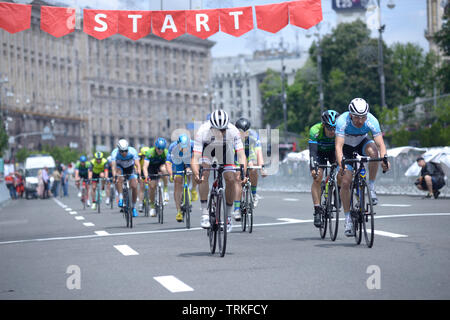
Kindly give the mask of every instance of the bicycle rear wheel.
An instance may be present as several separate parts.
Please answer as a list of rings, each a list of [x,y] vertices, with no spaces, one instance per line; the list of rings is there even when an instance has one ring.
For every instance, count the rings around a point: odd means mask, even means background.
[[[159,223],[162,224],[163,224],[164,216],[164,208],[163,197],[162,188],[160,187],[158,187],[159,193],[158,197],[159,205]]]
[[[248,192],[247,218],[248,230],[249,233],[252,233],[253,227],[253,221],[254,205],[253,194],[250,192]]]
[[[226,207],[224,193],[222,190],[218,195],[217,199],[216,208],[216,214],[218,222],[218,228],[217,232],[218,236],[218,243],[219,253],[222,258],[225,254],[226,250],[227,230],[227,222]]]
[[[329,195],[329,194],[325,192],[325,183],[326,182],[322,181],[321,186],[320,203],[321,211],[320,213],[321,225],[319,228],[321,238],[324,239],[326,235],[327,229],[327,225],[328,221],[327,216],[327,203]]]
[[[248,208],[247,207],[248,191],[246,186],[245,185],[242,191],[242,195],[240,208],[241,218],[241,228],[244,233],[246,231],[247,223],[247,212]]]
[[[123,188],[123,208],[124,215],[126,222],[126,227],[129,228],[130,226],[130,220],[129,216],[131,215],[129,209],[129,201],[128,192],[127,188]]]
[[[351,216],[353,224],[353,226],[355,234],[355,241],[358,246],[361,242],[362,234],[362,230],[361,207],[361,199],[360,195],[361,193],[359,189],[360,187],[358,182],[355,186],[352,183],[351,200]]]
[[[210,227],[207,231],[208,236],[209,238],[210,250],[211,254],[214,254],[216,249],[217,237],[217,229],[218,225],[216,222],[216,203],[217,199],[213,193],[211,193],[209,198],[208,205],[208,209],[210,220]]]
[[[330,236],[330,240],[335,241],[338,233],[339,221],[340,202],[339,191],[336,184],[334,182],[329,185],[329,192],[328,203],[327,208],[328,206],[327,214],[328,212],[328,217]]]
[[[100,212],[101,196],[101,192],[99,186],[97,186],[96,193],[97,193],[96,198],[97,210],[99,214],[101,211]]]
[[[369,248],[373,247],[374,237],[374,216],[372,199],[370,193],[369,187],[364,179],[362,182],[363,205],[363,209],[362,211],[363,215],[362,224],[366,243]]]

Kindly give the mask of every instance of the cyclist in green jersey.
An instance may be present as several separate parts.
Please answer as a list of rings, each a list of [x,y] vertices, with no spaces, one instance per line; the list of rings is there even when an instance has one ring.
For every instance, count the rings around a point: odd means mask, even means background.
[[[158,174],[159,172],[163,174],[168,174],[167,166],[166,165],[166,161],[168,154],[167,143],[164,138],[158,138],[155,143],[155,146],[151,148],[147,151],[143,169],[144,177],[147,180],[149,174]],[[157,183],[155,179],[151,178],[151,181],[149,185],[150,211],[150,216],[156,216],[155,203],[154,205],[155,198],[155,194]],[[164,185],[164,202],[169,202],[168,185],[168,177],[162,177]]]
[[[310,154],[310,169],[313,180],[311,191],[314,208],[314,224],[317,228],[321,226],[321,221],[319,213],[321,209],[320,204],[320,188],[323,177],[323,169],[316,167],[319,165],[326,165],[328,160],[331,164],[336,161],[335,152],[335,137],[336,121],[339,115],[339,113],[333,110],[324,111],[321,116],[322,121],[314,125],[310,130],[309,148]]]

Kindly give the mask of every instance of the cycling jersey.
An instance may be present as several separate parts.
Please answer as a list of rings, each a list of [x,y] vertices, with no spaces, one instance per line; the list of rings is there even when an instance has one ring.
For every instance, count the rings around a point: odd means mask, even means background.
[[[75,169],[78,170],[80,176],[83,176],[87,177],[88,171],[89,171],[91,167],[91,163],[87,161],[84,166],[82,166],[80,161],[78,161],[75,166]]]
[[[99,162],[98,164],[96,159],[93,159],[90,161],[91,165],[91,169],[94,174],[99,174],[105,171],[105,168],[107,168],[107,163],[108,163],[107,159],[103,158],[102,157],[100,164]]]
[[[256,151],[261,149],[261,143],[259,138],[259,134],[254,130],[250,129],[249,134],[244,140],[243,144],[247,161],[248,162],[257,162],[257,155]],[[235,164],[238,165],[239,163],[237,158],[237,154],[235,154]]]
[[[189,166],[190,164],[192,154],[194,146],[194,141],[190,140],[190,150],[184,154],[180,146],[177,141],[171,143],[168,149],[168,153],[166,161],[171,163],[174,165],[178,165],[185,164]]]
[[[345,138],[344,144],[354,147],[358,146],[367,136],[370,131],[374,137],[378,136],[382,134],[378,120],[370,113],[367,114],[367,119],[364,124],[361,128],[356,128],[352,123],[351,117],[349,112],[345,112],[337,119],[336,124],[336,136]]]
[[[114,149],[111,155],[111,161],[116,161],[117,166],[124,168],[126,168],[133,167],[135,163],[135,160],[139,160],[139,157],[137,151],[132,147],[128,147],[128,151],[126,156],[122,156],[122,155],[118,150],[118,148]]]
[[[316,123],[310,130],[310,134],[308,143],[311,144],[317,144],[317,150],[320,152],[334,152],[335,146],[335,138],[334,136],[330,138],[326,136],[323,123]]]
[[[168,153],[168,149],[164,149],[163,153],[159,155],[156,151],[156,147],[152,147],[146,154],[145,160],[149,161],[149,165],[151,166],[156,165],[160,165],[164,164],[167,158]]]
[[[232,165],[234,161],[234,153],[244,149],[239,131],[233,124],[229,123],[225,132],[225,137],[223,137],[219,134],[215,135],[216,131],[212,130],[211,123],[209,121],[201,125],[195,136],[193,152],[202,154],[205,157],[209,159],[215,157],[218,159],[219,163]]]

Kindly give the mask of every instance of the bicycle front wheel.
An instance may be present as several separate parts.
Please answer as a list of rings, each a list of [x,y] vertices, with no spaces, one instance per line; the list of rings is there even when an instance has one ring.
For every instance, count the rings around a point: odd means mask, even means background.
[[[361,200],[361,192],[359,183],[352,185],[351,198],[351,217],[352,219],[355,236],[355,241],[358,245],[361,243],[362,233]]]
[[[190,216],[191,206],[189,194],[189,190],[190,189],[186,188],[184,190],[184,204],[185,210],[184,217],[186,224],[186,228],[189,229],[190,229]]]
[[[250,192],[248,192],[248,199],[247,212],[247,216],[248,232],[251,233],[252,233],[253,227],[253,221],[254,205],[253,194]]]
[[[96,198],[97,205],[97,209],[98,213],[102,212],[100,210],[101,199],[101,195],[99,186],[97,186],[97,194],[96,196],[97,200]]]
[[[209,238],[210,250],[211,254],[214,254],[216,249],[217,237],[217,229],[218,225],[216,222],[216,208],[217,208],[216,204],[217,200],[214,194],[210,194],[209,200],[208,203],[208,209],[210,220],[210,227],[207,231],[208,236]]]
[[[364,234],[365,240],[368,247],[370,248],[373,246],[374,238],[374,216],[372,199],[370,193],[369,187],[363,179],[361,190],[363,190],[363,195],[362,212],[363,216],[362,223]]]
[[[225,199],[224,192],[222,191],[217,195],[216,211],[216,215],[218,223],[217,233],[218,239],[218,243],[219,253],[221,257],[224,257],[226,251],[227,229],[227,219]]]
[[[339,221],[340,201],[340,197],[338,187],[334,182],[329,185],[329,196],[327,208],[329,226],[330,238],[333,241],[335,241],[338,233]]]
[[[326,235],[327,229],[327,225],[328,221],[327,216],[327,203],[329,195],[329,189],[326,193],[325,183],[326,182],[322,181],[321,186],[320,204],[321,210],[320,217],[321,221],[321,225],[319,228],[321,238],[324,239]]]
[[[248,199],[248,192],[247,187],[244,186],[242,193],[241,206],[240,204],[241,222],[241,228],[244,233],[246,231],[247,221],[247,213],[248,207],[247,209]]]

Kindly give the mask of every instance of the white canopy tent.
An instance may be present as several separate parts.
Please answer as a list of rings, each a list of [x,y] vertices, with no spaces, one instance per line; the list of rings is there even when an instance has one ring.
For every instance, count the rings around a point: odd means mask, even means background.
[[[307,149],[297,153],[296,152],[292,152],[287,154],[287,160],[296,162],[305,161],[309,162],[309,149]]]
[[[400,154],[405,153],[411,152],[409,151],[423,152],[427,151],[427,148],[420,148],[408,146],[401,146],[403,147],[399,147],[388,149],[387,152],[388,157],[396,157]]]

